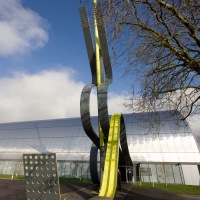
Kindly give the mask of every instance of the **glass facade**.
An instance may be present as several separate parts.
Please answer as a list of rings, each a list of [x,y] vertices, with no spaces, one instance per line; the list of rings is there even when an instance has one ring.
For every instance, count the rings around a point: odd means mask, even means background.
[[[149,182],[165,182],[179,184],[185,183],[184,174],[187,168],[182,169],[181,165],[185,164],[194,165],[200,164],[200,155],[197,145],[187,122],[182,120],[182,117],[179,113],[171,111],[162,111],[154,113],[137,113],[124,115],[129,150],[134,166],[138,166],[135,170],[135,180],[140,177],[139,172],[141,167],[146,167],[151,169],[152,175],[148,177],[141,177],[142,181]],[[58,166],[60,176],[73,177],[79,177],[90,178],[89,167],[89,159],[92,142],[84,132],[80,118],[73,118],[71,119],[63,119],[22,122],[8,123],[0,124],[0,173],[7,174],[12,174],[18,169],[19,173],[23,173],[23,166],[19,164],[23,153],[37,153],[52,152],[57,154]],[[93,116],[92,122],[95,132],[98,133],[98,118]]]
[[[167,164],[163,164],[163,163],[161,164],[142,164],[140,165],[140,169],[146,168],[150,170],[151,172],[151,174],[144,174],[140,173],[139,176],[140,176],[139,179],[140,180],[143,182],[149,182],[169,184],[185,184],[181,166],[179,165]]]
[[[87,161],[59,161],[57,162],[58,168],[58,173],[60,177],[73,178],[84,179],[88,179],[92,178],[90,176],[89,162]],[[0,161],[0,174],[7,174],[18,175],[22,175],[24,174],[24,170],[23,161],[21,160],[19,161]]]

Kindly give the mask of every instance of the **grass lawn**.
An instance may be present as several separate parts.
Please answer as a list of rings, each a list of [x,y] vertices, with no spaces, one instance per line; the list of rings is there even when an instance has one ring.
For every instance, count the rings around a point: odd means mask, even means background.
[[[163,190],[165,191],[178,193],[183,194],[196,195],[200,195],[200,186],[185,185],[173,184],[167,184],[167,186],[164,184],[154,183],[154,188]],[[152,183],[142,183],[140,187],[140,182],[137,182],[133,184],[135,185],[133,186],[138,187],[153,188],[153,187]]]
[[[92,184],[92,181],[90,180],[81,180],[77,178],[70,178],[60,177],[59,179],[60,183],[83,183]],[[10,179],[12,175],[4,174],[0,174],[0,178]],[[15,179],[13,180],[23,180],[25,179],[23,175],[20,175],[12,177]]]
[[[9,174],[0,174],[0,178],[9,179],[13,176]],[[23,180],[24,178],[24,176],[23,175],[17,175],[19,176],[14,176],[12,177],[16,180]]]
[[[70,178],[60,177],[59,179],[60,183],[83,183],[92,184],[93,183],[92,180],[86,179],[87,180],[82,179],[84,180],[81,180],[77,178]]]

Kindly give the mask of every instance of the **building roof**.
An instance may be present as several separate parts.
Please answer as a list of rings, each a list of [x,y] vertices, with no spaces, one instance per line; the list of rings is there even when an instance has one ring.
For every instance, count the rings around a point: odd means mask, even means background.
[[[200,163],[200,155],[196,143],[189,126],[186,121],[182,120],[182,117],[179,113],[170,111],[159,111],[161,112],[140,113],[128,114],[124,115],[128,144],[131,157],[134,163],[151,162],[194,163]],[[18,159],[22,158],[22,153],[56,152],[58,160],[88,160],[92,143],[83,130],[81,120],[80,118],[69,118],[67,119],[63,119],[45,120],[24,122],[4,123],[0,123],[0,159]],[[98,117],[92,117],[92,122],[94,130],[98,133]]]

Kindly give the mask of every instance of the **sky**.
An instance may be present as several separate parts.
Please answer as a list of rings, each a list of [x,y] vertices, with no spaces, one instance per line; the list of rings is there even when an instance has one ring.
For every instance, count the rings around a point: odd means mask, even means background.
[[[91,83],[91,75],[79,14],[79,9],[82,5],[79,0],[53,0],[49,1],[45,0],[0,0],[0,122],[24,121],[76,117],[80,117],[80,98],[81,92],[84,86]],[[108,97],[108,104],[109,114],[116,113],[125,113],[129,112],[122,105],[127,94],[130,88],[130,82],[122,77],[122,72],[118,71],[117,68],[113,67],[113,83],[109,86]],[[91,115],[97,115],[97,106],[96,91],[93,89],[91,99]],[[196,124],[197,118],[194,118],[189,121],[196,133],[200,133],[200,127]]]
[[[22,121],[44,119],[76,117],[80,117],[80,98],[81,92],[84,86],[91,83],[91,75],[79,14],[79,9],[82,4],[77,0],[53,0],[49,1],[43,0],[0,0],[0,103],[0,122]],[[124,108],[120,105],[124,102],[122,98],[124,91],[123,85],[127,83],[121,81],[120,74],[116,71],[116,78],[109,89],[109,113],[118,112],[123,112]],[[97,115],[97,107],[96,92],[94,89],[91,99],[91,115]]]

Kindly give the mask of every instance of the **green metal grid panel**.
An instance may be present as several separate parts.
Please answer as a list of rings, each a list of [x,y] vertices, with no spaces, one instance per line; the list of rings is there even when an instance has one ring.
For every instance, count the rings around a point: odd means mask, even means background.
[[[56,154],[52,153],[47,153],[49,154],[23,154],[24,172],[26,183],[26,189],[27,199],[30,200],[60,200],[60,189],[57,168]]]

